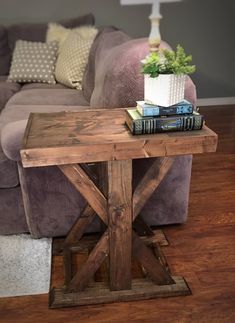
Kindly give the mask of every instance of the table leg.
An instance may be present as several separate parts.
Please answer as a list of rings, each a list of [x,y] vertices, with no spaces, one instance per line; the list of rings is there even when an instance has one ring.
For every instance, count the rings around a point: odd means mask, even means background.
[[[108,162],[108,197],[109,227],[110,245],[110,289],[113,290],[131,289],[131,271],[132,237],[132,160],[126,160],[124,161],[112,161]]]

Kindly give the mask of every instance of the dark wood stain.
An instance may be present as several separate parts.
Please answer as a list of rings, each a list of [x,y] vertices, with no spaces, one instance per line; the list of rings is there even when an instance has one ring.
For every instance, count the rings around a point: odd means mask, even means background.
[[[111,109],[101,110],[97,109],[95,110],[61,113],[34,113],[30,114],[29,122],[24,139],[24,144],[21,152],[22,162],[24,167],[28,167],[54,165],[121,160],[168,156],[214,152],[217,145],[217,135],[205,125],[201,131],[159,133],[158,135],[150,135],[134,136],[125,128],[125,111],[122,109]]]
[[[161,322],[165,323],[180,322],[211,323],[235,322],[235,186],[235,105],[225,107],[216,107],[200,108],[200,112],[205,115],[207,125],[218,134],[219,139],[217,152],[213,153],[194,156],[192,174],[188,221],[182,225],[165,226],[164,231],[169,242],[169,246],[164,247],[164,253],[173,275],[182,274],[188,283],[192,292],[191,296],[182,296],[171,298],[160,298],[149,300],[85,306],[57,309],[48,309],[48,295],[41,295],[7,298],[0,299],[0,321],[5,323],[12,322],[65,322],[122,322]],[[63,285],[62,256],[53,256],[52,285]],[[75,261],[83,263],[82,255]]]
[[[109,253],[110,261],[110,289],[114,291],[120,290],[131,289],[131,259],[132,239],[131,235],[132,219],[132,206],[130,202],[132,195],[132,160],[127,160],[123,161],[108,162],[108,194],[109,198],[108,201],[109,217],[110,255]]]

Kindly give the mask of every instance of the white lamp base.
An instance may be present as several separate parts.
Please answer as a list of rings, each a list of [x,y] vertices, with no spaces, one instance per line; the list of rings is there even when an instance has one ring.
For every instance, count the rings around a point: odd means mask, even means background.
[[[162,3],[179,2],[183,0],[120,0],[122,6],[123,5],[133,5],[148,4],[152,4],[152,12],[150,17],[149,17],[151,21],[151,31],[149,37],[150,51],[157,51],[161,40],[161,37],[159,28],[160,20],[162,17],[160,13],[160,4]]]

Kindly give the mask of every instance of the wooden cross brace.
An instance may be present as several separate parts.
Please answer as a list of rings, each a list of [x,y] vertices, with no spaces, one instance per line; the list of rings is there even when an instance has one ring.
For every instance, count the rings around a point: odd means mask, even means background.
[[[69,180],[87,201],[87,205],[79,218],[73,226],[65,240],[64,249],[65,287],[67,292],[79,291],[83,291],[105,259],[109,257],[110,290],[126,290],[131,289],[131,259],[132,255],[142,264],[152,281],[158,285],[162,285],[175,284],[169,273],[136,233],[132,229],[132,223],[139,214],[147,201],[158,186],[171,167],[174,161],[174,157],[166,157],[162,158],[157,158],[148,170],[136,188],[132,193],[132,160],[108,161],[102,173],[106,174],[107,184],[103,182],[103,190],[106,194],[102,193],[95,183],[87,174],[80,165],[76,164],[62,165],[58,166]],[[93,220],[96,215],[96,213],[107,227],[101,238],[91,252],[86,262],[78,272],[73,276],[72,272],[71,249],[70,247],[81,238],[86,228]]]

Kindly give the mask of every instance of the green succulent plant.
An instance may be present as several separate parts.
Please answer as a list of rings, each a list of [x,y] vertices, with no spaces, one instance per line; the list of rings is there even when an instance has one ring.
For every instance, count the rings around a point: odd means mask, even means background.
[[[192,55],[186,55],[184,50],[181,45],[177,45],[176,51],[165,49],[161,49],[156,52],[152,52],[148,55],[147,55],[145,59],[141,61],[142,65],[141,73],[147,74],[151,77],[156,77],[160,74],[190,74],[194,73],[196,69],[194,65],[190,65],[192,59]]]

